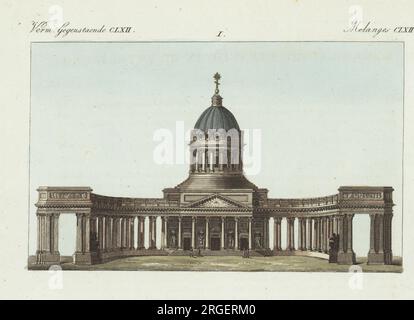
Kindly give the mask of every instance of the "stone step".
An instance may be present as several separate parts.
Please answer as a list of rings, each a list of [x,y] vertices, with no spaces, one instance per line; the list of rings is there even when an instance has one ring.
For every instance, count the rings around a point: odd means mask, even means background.
[[[200,256],[243,256],[243,251],[239,250],[201,250],[200,254],[202,255]],[[174,256],[189,256],[191,255],[191,251],[187,250],[180,250],[176,249],[178,250],[172,250],[169,254],[169,255]],[[264,253],[259,251],[252,250],[249,252],[251,257],[252,256],[265,256],[265,254]],[[198,255],[198,250],[194,251],[194,255]],[[164,251],[168,251],[170,250],[166,250]],[[269,252],[272,253],[272,251]]]

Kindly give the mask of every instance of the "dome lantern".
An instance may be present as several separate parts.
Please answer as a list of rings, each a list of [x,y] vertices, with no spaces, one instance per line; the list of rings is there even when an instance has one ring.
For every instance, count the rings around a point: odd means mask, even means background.
[[[212,97],[212,105],[204,111],[198,119],[193,129],[199,129],[206,132],[210,129],[223,129],[227,131],[231,129],[235,129],[240,132],[240,128],[235,117],[227,108],[222,105],[222,98],[219,94],[219,80],[222,78],[218,72],[214,76],[216,88],[215,89],[215,93]]]
[[[215,93],[212,97],[212,106],[217,107],[222,107],[222,98],[219,94],[219,85],[220,85],[219,81],[221,78],[220,74],[217,71],[214,76],[216,88],[215,89]]]

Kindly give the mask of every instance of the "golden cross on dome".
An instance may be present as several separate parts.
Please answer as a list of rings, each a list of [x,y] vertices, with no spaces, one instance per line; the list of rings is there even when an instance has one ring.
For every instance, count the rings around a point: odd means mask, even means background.
[[[215,79],[216,88],[215,90],[215,94],[218,94],[219,93],[219,89],[218,86],[220,85],[219,81],[221,78],[220,74],[217,72],[216,72],[213,78]]]

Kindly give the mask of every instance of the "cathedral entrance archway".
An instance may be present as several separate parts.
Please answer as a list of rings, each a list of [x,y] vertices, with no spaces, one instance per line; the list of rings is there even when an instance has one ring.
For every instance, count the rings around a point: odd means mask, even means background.
[[[241,237],[240,240],[240,250],[247,250],[249,247],[249,242],[247,237]]]
[[[212,236],[210,240],[211,241],[210,245],[210,249],[213,250],[220,250],[220,237],[216,236]]]
[[[183,250],[191,250],[191,238],[189,237],[184,237],[183,242]]]

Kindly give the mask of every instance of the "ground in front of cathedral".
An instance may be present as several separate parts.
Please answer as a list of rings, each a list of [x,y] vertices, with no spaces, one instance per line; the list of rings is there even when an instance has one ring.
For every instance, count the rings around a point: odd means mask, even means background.
[[[237,256],[204,256],[200,257],[180,256],[141,256],[118,259],[105,263],[93,265],[76,265],[72,263],[62,263],[61,266],[63,270],[109,270],[132,271],[254,271],[293,272],[349,272],[350,266],[346,265],[330,264],[326,260],[312,257],[291,256],[256,257],[244,258]],[[402,272],[401,259],[395,257],[393,265],[366,265],[366,258],[361,257],[357,259],[357,265],[361,267],[363,272]],[[30,264],[28,269],[44,269],[46,266],[34,265]]]

